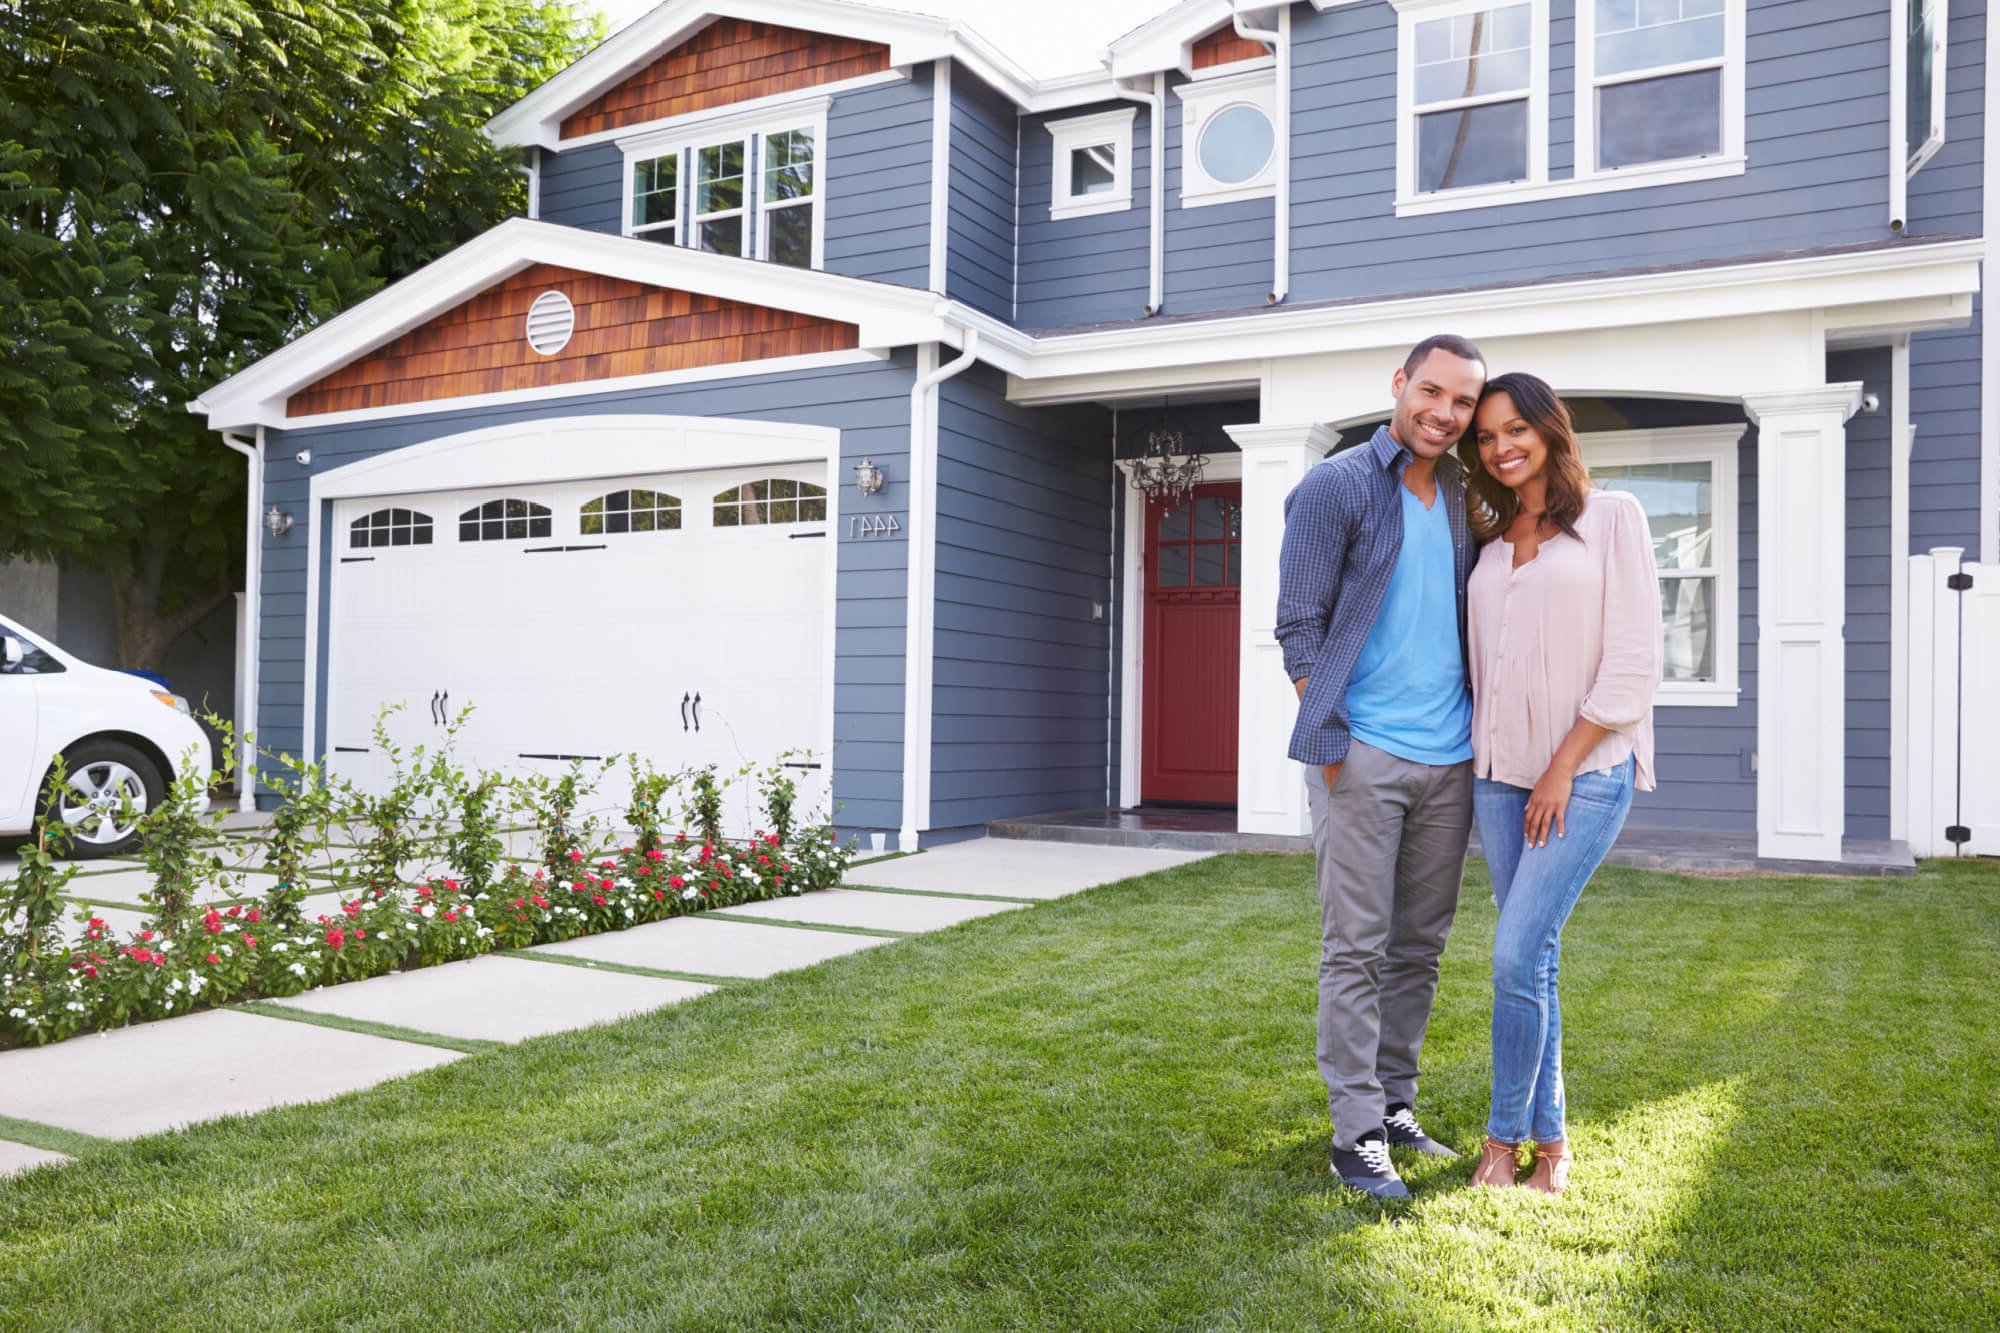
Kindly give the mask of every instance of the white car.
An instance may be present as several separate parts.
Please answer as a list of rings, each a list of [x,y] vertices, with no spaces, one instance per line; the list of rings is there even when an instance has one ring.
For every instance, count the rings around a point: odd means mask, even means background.
[[[41,793],[57,753],[65,758],[69,778],[61,794],[60,815],[73,834],[72,856],[108,856],[127,849],[139,839],[134,817],[160,801],[171,777],[195,769],[205,777],[212,769],[211,745],[183,699],[137,676],[89,665],[0,615],[0,836],[32,833]]]

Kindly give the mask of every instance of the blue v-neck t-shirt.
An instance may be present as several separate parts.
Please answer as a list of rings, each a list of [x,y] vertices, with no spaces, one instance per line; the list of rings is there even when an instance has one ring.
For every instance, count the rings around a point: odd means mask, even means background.
[[[1382,605],[1350,677],[1346,699],[1351,735],[1378,749],[1414,763],[1442,766],[1471,760],[1472,706],[1459,639],[1453,539],[1441,494],[1429,509],[1406,488],[1399,487],[1404,531],[1403,542]]]

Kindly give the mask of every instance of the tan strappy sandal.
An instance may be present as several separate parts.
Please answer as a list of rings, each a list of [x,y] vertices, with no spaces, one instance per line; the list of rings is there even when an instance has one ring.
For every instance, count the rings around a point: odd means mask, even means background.
[[[1479,1160],[1473,1172],[1470,1183],[1471,1188],[1511,1188],[1517,1184],[1515,1177],[1519,1145],[1502,1142],[1488,1135],[1484,1140]]]
[[[1559,1140],[1545,1144],[1537,1144],[1533,1162],[1529,1175],[1520,1183],[1526,1188],[1552,1195],[1562,1194],[1566,1188],[1572,1158],[1565,1141]]]

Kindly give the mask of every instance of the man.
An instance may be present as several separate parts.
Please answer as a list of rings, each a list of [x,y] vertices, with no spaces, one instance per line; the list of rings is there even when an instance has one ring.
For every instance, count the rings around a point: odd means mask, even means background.
[[[1276,632],[1301,703],[1288,753],[1306,766],[1322,921],[1317,1061],[1328,1088],[1333,1130],[1332,1169],[1345,1183],[1381,1199],[1408,1196],[1388,1152],[1393,1145],[1441,1156],[1457,1155],[1423,1133],[1414,1112],[1419,1057],[1436,989],[1438,964],[1457,905],[1472,818],[1471,707],[1465,661],[1465,585],[1474,560],[1462,470],[1450,451],[1469,426],[1486,376],[1483,356],[1465,339],[1440,334],[1420,342],[1392,378],[1394,414],[1371,440],[1314,466],[1286,500]]]

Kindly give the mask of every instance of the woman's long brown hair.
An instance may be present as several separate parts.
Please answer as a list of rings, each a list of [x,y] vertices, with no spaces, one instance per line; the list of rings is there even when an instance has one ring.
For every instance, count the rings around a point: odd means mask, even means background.
[[[1537,432],[1546,445],[1546,508],[1537,528],[1544,535],[1558,531],[1577,539],[1577,521],[1592,485],[1577,444],[1571,413],[1563,401],[1544,380],[1523,372],[1512,372],[1489,379],[1480,397],[1481,406],[1494,395],[1505,393],[1520,416]],[[1468,514],[1475,537],[1482,543],[1501,536],[1518,515],[1520,505],[1513,491],[1485,470],[1480,461],[1475,429],[1469,429],[1458,445],[1458,454],[1471,489]]]

